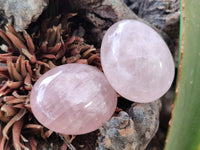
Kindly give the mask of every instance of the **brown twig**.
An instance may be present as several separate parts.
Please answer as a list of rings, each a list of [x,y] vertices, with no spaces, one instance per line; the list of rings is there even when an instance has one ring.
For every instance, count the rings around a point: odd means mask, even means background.
[[[26,111],[25,109],[21,109],[11,120],[7,123],[2,132],[4,137],[7,139],[9,139],[8,134],[7,136],[8,132],[8,131],[13,124],[17,121],[19,120],[25,115]]]
[[[66,139],[63,135],[59,134],[60,138],[63,140],[70,150],[76,150],[76,149],[72,144],[67,141],[69,140],[66,140]]]

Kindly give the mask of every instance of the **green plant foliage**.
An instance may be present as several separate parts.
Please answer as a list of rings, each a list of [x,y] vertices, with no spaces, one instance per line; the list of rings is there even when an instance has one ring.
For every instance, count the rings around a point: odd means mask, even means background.
[[[180,51],[179,70],[178,74],[176,94],[174,108],[172,118],[172,123],[167,137],[165,150],[200,150],[200,0],[181,0],[182,6],[181,19],[180,46]]]

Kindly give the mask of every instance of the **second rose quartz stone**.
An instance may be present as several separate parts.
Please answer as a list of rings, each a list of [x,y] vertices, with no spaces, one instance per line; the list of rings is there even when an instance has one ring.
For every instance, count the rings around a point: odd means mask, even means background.
[[[30,101],[32,112],[39,122],[48,128],[54,131],[65,134],[70,134],[74,135],[87,133],[97,129],[105,122],[111,117],[115,110],[117,102],[117,97],[115,92],[107,81],[103,73],[94,67],[88,65],[78,64],[67,64],[55,68],[42,75],[39,79],[35,84],[31,92]]]
[[[172,56],[167,46],[163,40],[157,32],[147,25],[141,22],[134,20],[123,20],[111,26],[106,33],[103,39],[101,49],[101,59],[103,70],[108,80],[112,86],[119,94],[128,99],[132,101],[143,103],[147,103],[156,100],[166,93],[170,87],[172,83],[174,76],[174,64]]]

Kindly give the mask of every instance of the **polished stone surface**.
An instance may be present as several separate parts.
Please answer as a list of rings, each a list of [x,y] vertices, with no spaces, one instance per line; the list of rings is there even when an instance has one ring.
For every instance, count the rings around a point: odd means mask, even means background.
[[[101,59],[103,70],[108,80],[114,89],[121,95],[129,100],[141,103],[147,103],[156,100],[165,94],[171,85],[174,77],[174,62],[171,54],[165,42],[157,32],[147,25],[141,22],[134,20],[123,20],[111,26],[106,33],[103,39],[101,47]]]
[[[68,64],[57,67],[49,71],[40,77],[38,81],[35,84],[31,92],[30,101],[32,111],[37,120],[46,127],[50,129],[59,133],[76,135],[81,134],[87,133],[97,129],[105,122],[110,119],[115,110],[117,102],[117,98],[116,93],[112,88],[101,71],[92,66],[82,64],[78,64]]]

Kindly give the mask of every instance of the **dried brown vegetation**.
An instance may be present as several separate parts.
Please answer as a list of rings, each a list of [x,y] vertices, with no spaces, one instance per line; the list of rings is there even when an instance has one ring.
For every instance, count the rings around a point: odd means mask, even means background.
[[[1,64],[0,69],[0,79],[1,77],[0,94],[0,149],[9,149],[11,145],[13,145],[16,150],[25,149],[36,149],[37,143],[34,135],[39,134],[43,139],[47,139],[53,132],[45,128],[39,124],[32,114],[31,111],[29,98],[31,90],[34,84],[40,76],[49,70],[59,65],[70,63],[81,63],[94,65],[101,69],[99,51],[91,45],[86,44],[82,38],[74,35],[72,29],[73,21],[68,20],[77,14],[69,14],[65,16],[59,16],[52,20],[48,19],[43,21],[39,31],[30,35],[25,31],[21,33],[16,32],[12,26],[8,25],[5,27],[7,31],[0,30],[0,36],[6,44],[1,45],[2,52],[0,55],[0,60]]]

